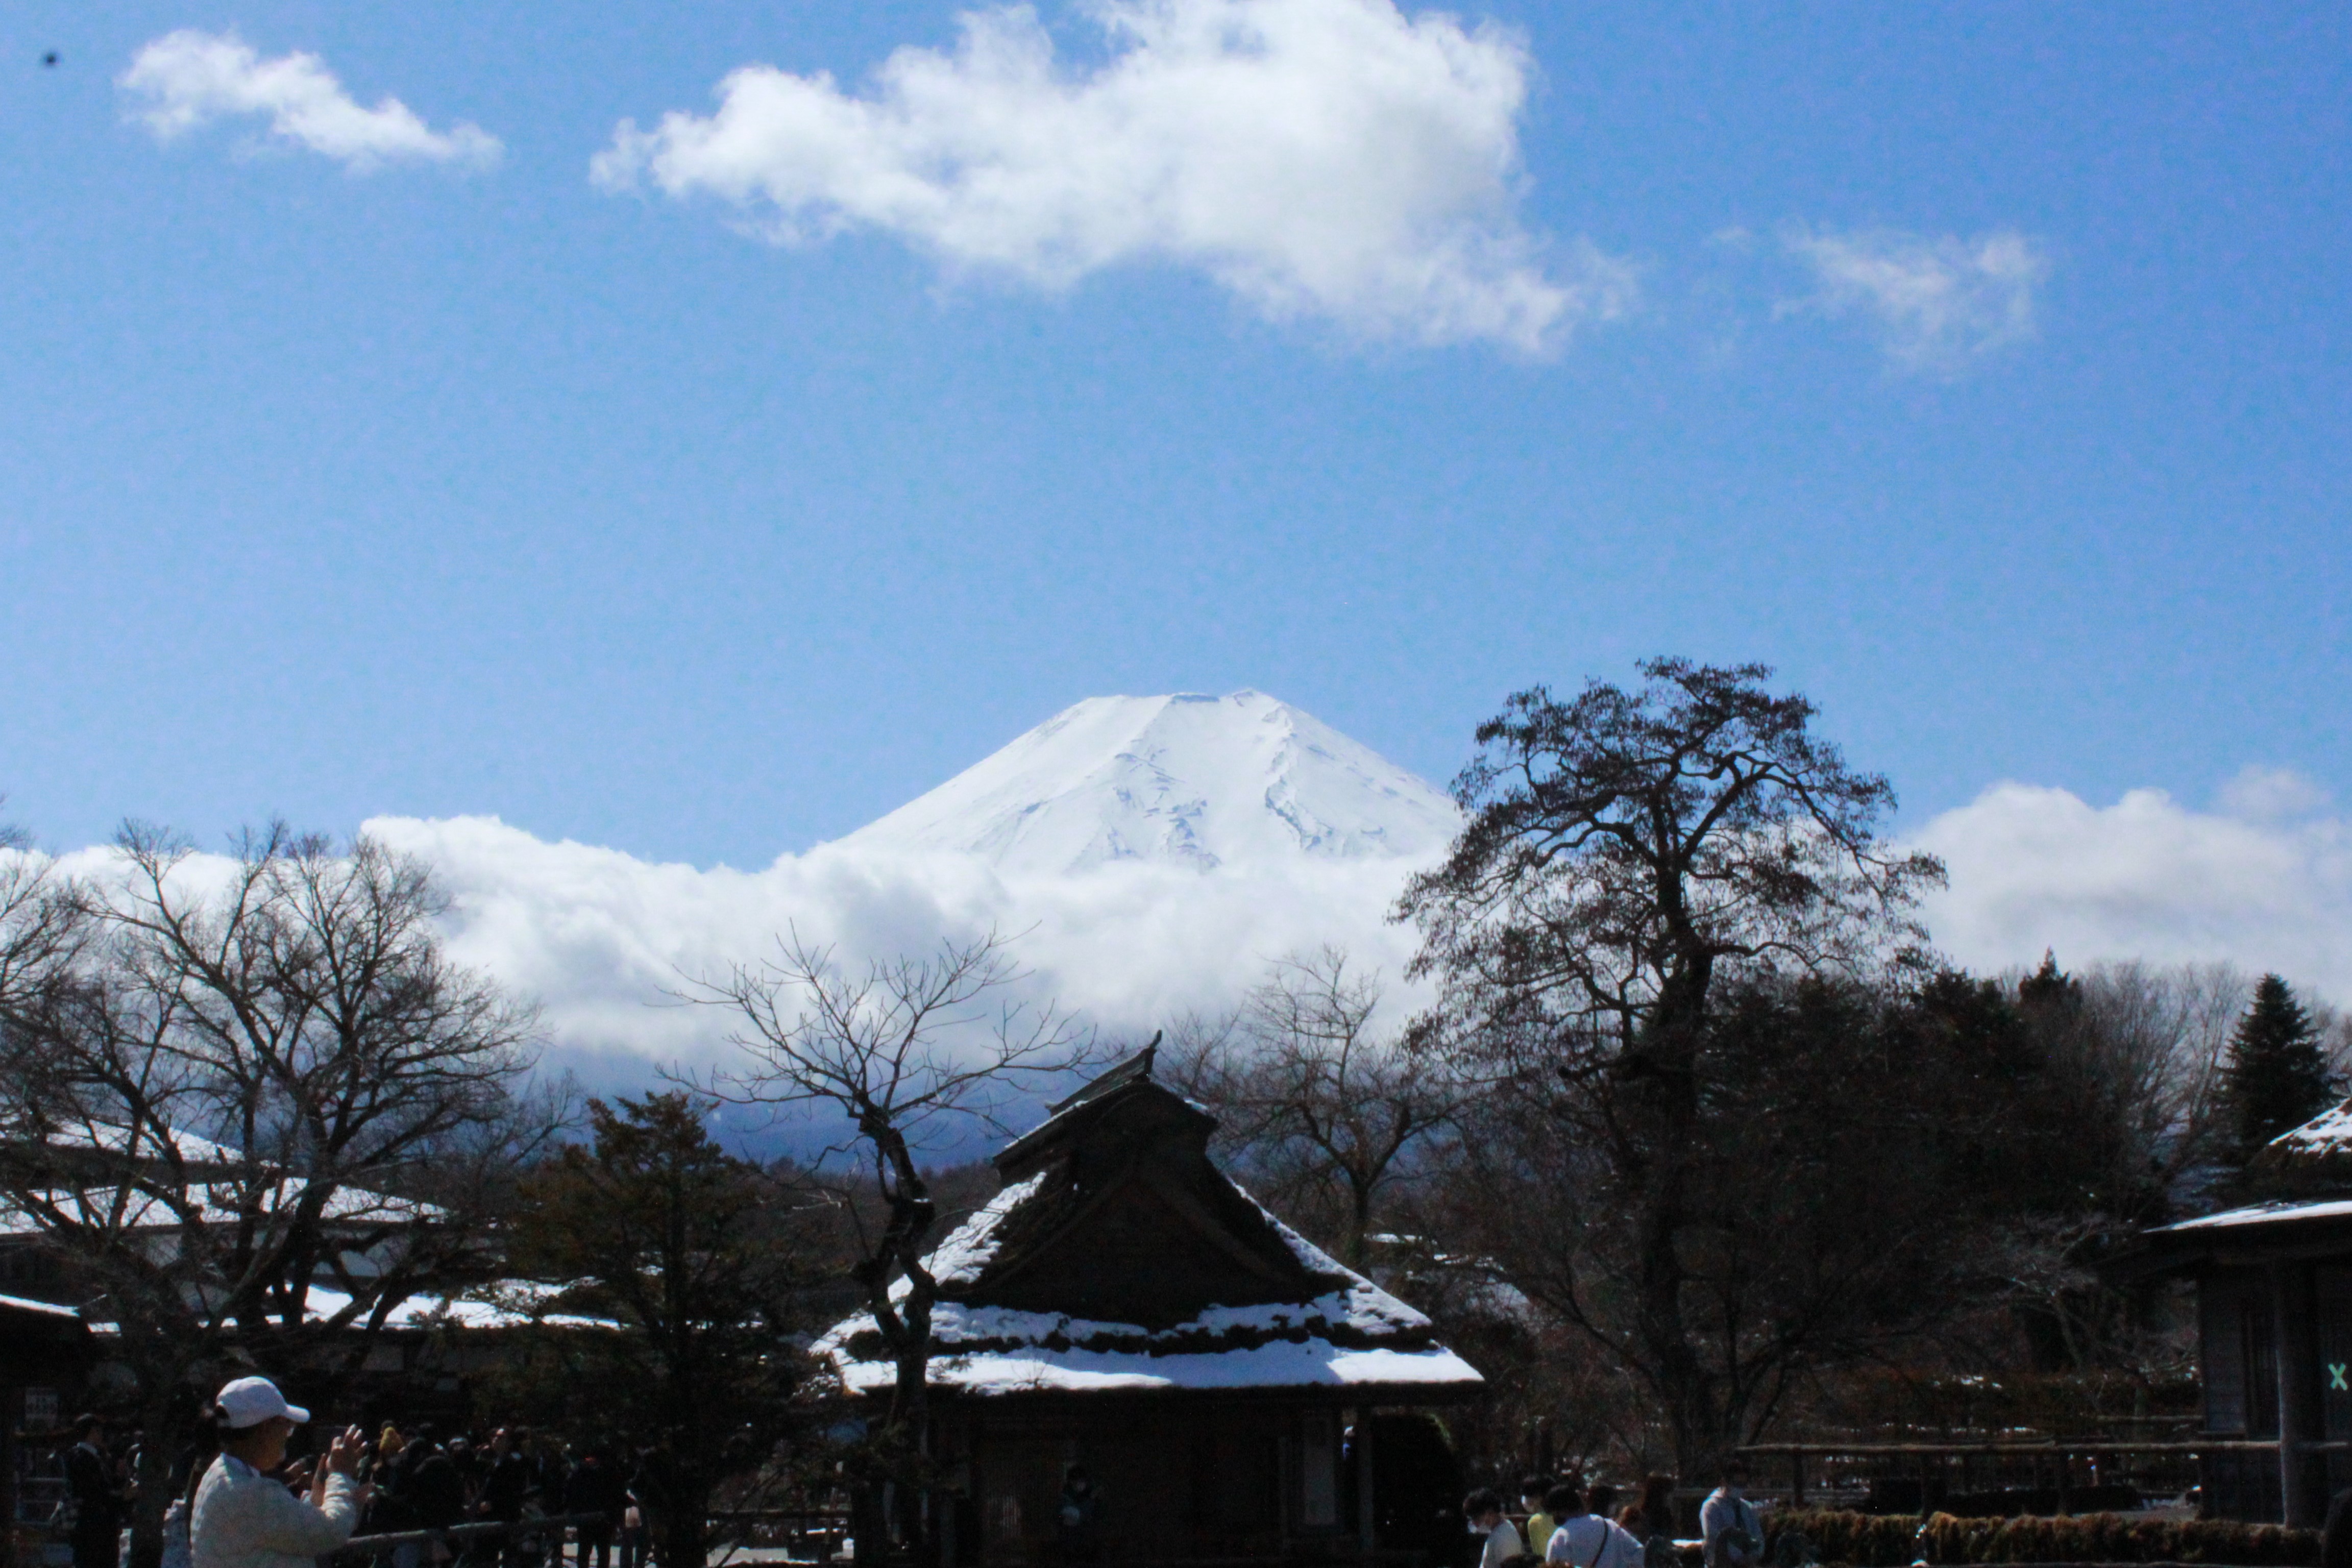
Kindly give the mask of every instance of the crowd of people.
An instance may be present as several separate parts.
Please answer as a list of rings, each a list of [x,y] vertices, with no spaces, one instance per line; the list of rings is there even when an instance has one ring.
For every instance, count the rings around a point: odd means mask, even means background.
[[[1485,1538],[1478,1568],[1533,1568],[1537,1564],[1565,1564],[1571,1568],[1682,1568],[1684,1558],[1676,1535],[1673,1479],[1653,1475],[1621,1506],[1621,1488],[1601,1482],[1587,1486],[1541,1476],[1529,1477],[1519,1485],[1519,1518],[1515,1520],[1502,1493],[1488,1488],[1472,1491],[1463,1509],[1473,1532]],[[1718,1485],[1698,1510],[1699,1540],[1705,1568],[1764,1568],[1764,1530],[1756,1506],[1746,1498],[1747,1468],[1736,1461],[1725,1468]]]
[[[575,1447],[520,1426],[498,1428],[484,1437],[420,1423],[405,1430],[388,1423],[372,1436],[354,1426],[331,1440],[322,1453],[289,1459],[292,1435],[310,1418],[266,1378],[246,1376],[222,1387],[213,1405],[210,1441],[182,1458],[165,1516],[164,1568],[307,1568],[355,1536],[414,1536],[392,1544],[384,1554],[394,1568],[562,1568],[563,1532],[541,1521],[570,1517],[578,1567],[642,1568],[649,1559],[646,1522],[662,1506],[666,1471],[662,1453],[595,1444]],[[132,1496],[133,1445],[110,1446],[105,1423],[93,1414],[78,1419],[63,1467],[70,1501],[73,1568],[121,1568],[121,1537]],[[479,1522],[512,1527],[456,1537],[422,1535]]]

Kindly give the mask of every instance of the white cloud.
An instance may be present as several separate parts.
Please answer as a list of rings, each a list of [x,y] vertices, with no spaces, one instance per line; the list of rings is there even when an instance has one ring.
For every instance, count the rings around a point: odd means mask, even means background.
[[[270,136],[365,171],[391,162],[416,161],[485,168],[496,163],[504,150],[499,140],[468,122],[436,132],[397,99],[387,96],[372,109],[358,104],[317,56],[298,52],[266,59],[235,36],[183,28],[142,47],[117,84],[139,104],[134,116],[163,142],[225,119],[266,117]]]
[[[2006,782],[1927,824],[1917,842],[1948,858],[1951,887],[1931,905],[1931,930],[1942,949],[1970,967],[1991,969],[2036,961],[2048,947],[2066,964],[2137,957],[2161,963],[2221,960],[2257,973],[2272,969],[2341,1000],[2352,998],[2352,825],[2319,812],[2326,797],[2305,779],[2269,770],[2247,770],[2211,813],[2189,809],[2158,790],[2133,790],[2111,806],[2097,807],[2063,790]]]
[[[1054,999],[1114,1032],[1146,1033],[1181,1011],[1229,1005],[1280,954],[1334,942],[1386,975],[1400,1011],[1426,998],[1401,982],[1415,934],[1385,920],[1410,864],[1402,860],[1309,858],[1244,871],[1121,862],[1071,875],[1003,877],[964,854],[866,852],[828,845],[751,872],[645,861],[615,850],[537,838],[494,818],[378,818],[365,831],[433,863],[457,902],[446,926],[454,956],[544,1002],[559,1058],[610,1073],[646,1060],[709,1065],[727,1052],[724,1015],[663,1004],[680,978],[766,957],[788,926],[857,963],[995,931],[1014,936],[1030,1000]],[[2317,790],[2296,775],[2250,769],[2210,813],[2145,789],[2102,808],[2063,790],[2007,782],[1925,824],[1915,842],[1947,858],[1952,878],[1927,911],[1937,944],[1979,973],[2034,963],[2049,948],[2071,969],[2103,960],[2226,961],[2252,972],[2273,970],[2338,1002],[2352,1000],[2352,825],[2326,812]],[[102,874],[112,852],[89,848],[64,858],[68,871]],[[190,868],[193,877],[226,869],[210,859]]]
[[[887,233],[959,268],[1056,289],[1115,265],[1155,260],[1201,268],[1270,319],[1323,318],[1362,336],[1430,342],[1485,340],[1538,353],[1581,323],[1619,314],[1633,291],[1631,268],[1580,243],[1549,269],[1514,214],[1520,179],[1517,123],[1534,68],[1524,43],[1507,32],[1431,11],[1409,17],[1388,0],[1094,0],[1084,11],[1108,37],[1109,58],[1089,69],[1057,62],[1049,33],[1025,5],[965,13],[953,51],[906,46],[887,58],[865,95],[843,91],[827,72],[805,76],[752,64],[724,78],[709,116],[671,111],[650,132],[625,120],[593,167],[600,185],[720,197],[777,243],[808,244],[853,228]]]
[[[1990,353],[2031,339],[2036,331],[2035,292],[2048,273],[2049,262],[2033,242],[2016,231],[2001,230],[1968,239],[1875,229],[1842,234],[1793,231],[1782,237],[1787,250],[1811,268],[1818,289],[1810,299],[1782,305],[1780,313],[1809,310],[1867,321],[1889,356],[1906,369],[1952,374]]]
[[[541,839],[491,818],[386,818],[364,825],[371,836],[432,861],[457,901],[449,930],[453,955],[545,1002],[551,1030],[571,1047],[707,1061],[722,1049],[727,1020],[710,1010],[661,1005],[681,973],[722,973],[728,964],[769,957],[787,927],[814,942],[838,943],[845,960],[894,956],[995,931],[1016,937],[1013,956],[1033,974],[1024,988],[1033,1000],[1054,999],[1108,1029],[1147,1032],[1183,1009],[1222,1006],[1262,977],[1268,959],[1334,941],[1396,984],[1412,950],[1412,932],[1384,921],[1405,874],[1402,861],[1307,861],[1260,875],[1124,862],[1070,876],[1004,879],[967,855],[864,853],[825,846],[753,872],[647,862],[611,849]]]

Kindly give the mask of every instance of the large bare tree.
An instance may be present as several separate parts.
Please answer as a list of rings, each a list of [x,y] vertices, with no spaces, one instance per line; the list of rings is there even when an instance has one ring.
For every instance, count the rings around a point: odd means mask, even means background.
[[[278,826],[240,840],[230,857],[197,857],[184,843],[151,829],[125,829],[111,870],[19,903],[3,947],[62,921],[73,933],[7,999],[0,1030],[0,1201],[58,1258],[89,1316],[114,1322],[145,1432],[134,1536],[137,1562],[159,1553],[166,1468],[190,1432],[196,1394],[233,1367],[259,1366],[327,1391],[355,1368],[390,1313],[415,1294],[477,1265],[487,1194],[553,1131],[556,1110],[527,1090],[533,1016],[485,980],[448,963],[432,924],[444,903],[425,865],[363,838],[343,848]]]
[[[1424,1044],[1464,1067],[1543,1090],[1605,1091],[1608,1157],[1624,1209],[1629,1351],[1666,1412],[1685,1473],[1708,1465],[1742,1436],[1727,1421],[1721,1379],[1700,1352],[1705,1326],[1691,1319],[1696,1246],[1706,1222],[1700,1188],[1710,1026],[1720,987],[1730,979],[1859,973],[1924,937],[1909,911],[1918,890],[1940,880],[1938,861],[1889,847],[1878,835],[1895,797],[1885,779],[1850,769],[1836,748],[1811,733],[1812,703],[1768,689],[1769,668],[1651,659],[1633,690],[1596,680],[1564,703],[1540,687],[1518,694],[1476,733],[1482,750],[1454,784],[1470,819],[1444,863],[1409,883],[1399,913],[1418,921],[1424,942],[1413,970],[1441,982],[1442,1003],[1421,1027]]]
[[[874,960],[859,969],[843,969],[833,952],[790,932],[779,940],[776,958],[687,984],[680,998],[733,1013],[741,1064],[707,1078],[698,1087],[724,1101],[807,1113],[845,1134],[814,1163],[816,1173],[846,1173],[853,1182],[835,1193],[856,1225],[857,1255],[850,1271],[896,1371],[892,1392],[867,1453],[893,1479],[919,1479],[928,1420],[928,1372],[938,1283],[924,1265],[940,1214],[922,1157],[941,1142],[981,1128],[997,1129],[1024,1084],[1067,1072],[1090,1058],[1093,1038],[1050,1005],[1032,1006],[1012,999],[1022,979],[1001,937],[944,942],[929,955]],[[929,1529],[911,1486],[902,1485],[897,1530],[907,1539],[922,1539]],[[865,1223],[869,1205],[878,1211],[878,1224]]]

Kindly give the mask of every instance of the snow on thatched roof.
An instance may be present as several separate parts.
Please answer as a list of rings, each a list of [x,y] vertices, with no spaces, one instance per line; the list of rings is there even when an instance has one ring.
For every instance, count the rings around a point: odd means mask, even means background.
[[[1441,1395],[1477,1388],[1480,1374],[1435,1339],[1431,1321],[1285,1226],[1207,1160],[1208,1115],[1149,1079],[1149,1055],[1098,1079],[997,1158],[1005,1188],[948,1237],[926,1262],[939,1285],[929,1377],[934,1386],[977,1394],[1144,1390],[1369,1389]],[[840,1322],[814,1347],[852,1394],[887,1390],[896,1372],[869,1313]],[[1147,1323],[1094,1314],[1057,1294],[1114,1300],[1164,1294],[1171,1308]],[[1154,1288],[1122,1293],[1117,1274],[1154,1269]]]
[[[2272,1141],[2268,1148],[2285,1156],[2337,1156],[2352,1153],[2352,1100],[2331,1109]]]

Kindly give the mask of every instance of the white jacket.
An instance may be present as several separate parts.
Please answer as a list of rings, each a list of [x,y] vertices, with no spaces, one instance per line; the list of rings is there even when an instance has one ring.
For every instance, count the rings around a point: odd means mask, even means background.
[[[1737,1568],[1761,1561],[1764,1531],[1758,1510],[1749,1501],[1719,1487],[1704,1501],[1700,1514],[1706,1568]],[[1734,1550],[1725,1537],[1736,1530],[1750,1538],[1746,1552]]]
[[[1523,1545],[1516,1526],[1506,1517],[1499,1521],[1489,1533],[1481,1556],[1480,1568],[1501,1568],[1501,1564],[1523,1553]]]
[[[1543,1550],[1548,1563],[1576,1568],[1638,1568],[1643,1562],[1643,1545],[1613,1521],[1589,1513],[1563,1517]]]
[[[192,1568],[316,1568],[315,1559],[341,1546],[352,1534],[360,1512],[352,1479],[338,1474],[329,1477],[323,1510],[234,1458],[225,1454],[215,1458],[200,1484],[189,1524]]]

